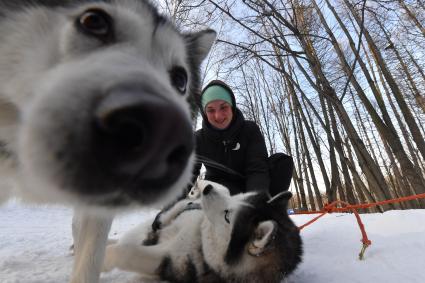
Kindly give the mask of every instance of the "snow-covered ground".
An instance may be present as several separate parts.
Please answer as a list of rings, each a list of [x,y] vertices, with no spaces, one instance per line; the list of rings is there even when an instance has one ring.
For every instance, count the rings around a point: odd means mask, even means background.
[[[361,248],[361,236],[355,217],[351,214],[336,214],[328,215],[302,230],[302,236],[304,243],[304,260],[295,273],[283,283],[352,283],[357,282],[390,283],[425,283],[425,210],[410,210],[408,211],[392,211],[381,214],[371,214],[362,216],[372,246],[366,250],[365,260],[359,261],[357,256]],[[28,282],[51,283],[67,283],[71,271],[72,259],[69,250],[71,239],[71,210],[60,206],[39,207],[23,205],[14,200],[0,207],[0,283],[24,283]],[[153,216],[157,211],[141,211],[116,218],[111,231],[111,237],[116,238],[131,227]],[[118,283],[130,283],[142,282],[137,275],[120,271],[102,275],[101,282]],[[299,215],[291,216],[298,225],[302,225],[314,216]]]

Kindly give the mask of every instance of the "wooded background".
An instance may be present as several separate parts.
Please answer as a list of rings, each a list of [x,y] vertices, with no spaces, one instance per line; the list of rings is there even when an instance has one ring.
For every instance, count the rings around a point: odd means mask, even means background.
[[[295,196],[293,206],[302,210],[320,210],[325,203],[338,199],[354,204],[384,200],[396,197],[425,193],[425,129],[425,2],[421,0],[320,0],[291,1],[271,0],[252,1],[232,0],[163,0],[159,5],[183,31],[211,27],[220,34],[203,72],[206,80],[219,78],[230,84],[235,90],[238,106],[247,118],[257,122],[263,132],[270,153],[284,152],[294,157],[295,165],[292,186]],[[425,201],[411,201],[377,208],[371,211],[392,209],[425,208]]]

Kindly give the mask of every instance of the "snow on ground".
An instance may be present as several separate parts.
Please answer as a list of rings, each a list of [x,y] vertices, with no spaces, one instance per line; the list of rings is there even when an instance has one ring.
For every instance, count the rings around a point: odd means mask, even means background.
[[[303,262],[292,276],[286,279],[283,283],[352,283],[356,282],[391,283],[425,283],[425,210],[410,210],[406,211],[390,211],[383,214],[361,215],[372,244],[366,251],[365,260],[359,261],[357,256],[361,248],[361,236],[355,217],[351,214],[334,214],[325,216],[302,231],[305,252]],[[72,259],[69,250],[71,242],[71,223],[72,213],[70,209],[58,206],[46,206],[40,207],[24,205],[14,201],[10,202],[0,207],[0,283],[67,283],[71,271]],[[130,228],[153,217],[156,210],[133,213],[117,218],[111,230],[111,237],[117,238]],[[143,281],[137,275],[116,270],[108,274],[102,274],[101,283],[139,283]],[[290,216],[298,225],[302,225],[315,216],[309,215]]]

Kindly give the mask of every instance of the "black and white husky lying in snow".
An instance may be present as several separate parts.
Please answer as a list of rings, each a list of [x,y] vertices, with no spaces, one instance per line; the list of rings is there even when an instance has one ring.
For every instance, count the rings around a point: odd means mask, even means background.
[[[230,196],[227,189],[216,183],[201,180],[198,184],[201,190],[200,200],[184,199],[178,202],[160,216],[161,228],[153,232],[149,222],[141,225],[130,231],[116,243],[108,246],[106,252],[104,271],[108,271],[114,268],[137,272],[154,279],[175,282],[259,282],[266,283],[279,282],[294,270],[301,261],[302,244],[298,229],[286,214],[288,200],[291,196],[291,192],[285,192],[272,199],[263,193],[249,193]]]

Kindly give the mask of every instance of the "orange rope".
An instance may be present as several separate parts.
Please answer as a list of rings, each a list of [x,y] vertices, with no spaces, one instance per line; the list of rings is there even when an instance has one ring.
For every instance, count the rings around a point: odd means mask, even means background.
[[[343,208],[333,207],[330,205],[325,206],[323,210],[317,211],[304,211],[294,212],[294,214],[317,214],[327,212],[325,213],[340,212],[344,212],[348,211],[352,209],[356,209],[369,208],[375,206],[388,204],[393,203],[408,201],[418,199],[425,198],[425,193],[421,194],[415,195],[393,199],[378,202],[370,203],[363,204],[353,205],[348,204],[347,206]]]
[[[378,202],[362,204],[354,205],[341,201],[335,201],[330,204],[326,205],[322,210],[318,211],[308,211],[296,212],[293,214],[321,214],[304,224],[298,227],[300,231],[307,226],[313,223],[328,213],[337,212],[345,212],[350,210],[354,213],[360,229],[362,234],[362,240],[363,246],[361,251],[359,255],[359,259],[362,260],[364,257],[364,253],[367,247],[371,245],[371,242],[368,238],[364,225],[361,220],[360,216],[357,210],[359,209],[372,207],[375,206],[387,204],[412,200],[416,199],[425,198],[425,193],[421,194],[404,197],[388,200]],[[345,206],[343,207],[337,207],[338,204]]]

